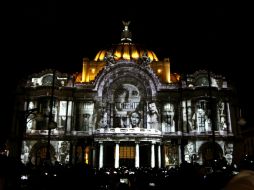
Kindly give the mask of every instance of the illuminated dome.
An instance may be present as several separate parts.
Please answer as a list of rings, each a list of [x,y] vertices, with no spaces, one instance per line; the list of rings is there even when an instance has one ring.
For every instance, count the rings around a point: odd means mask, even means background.
[[[121,38],[121,43],[113,45],[110,48],[101,50],[98,52],[94,60],[95,61],[104,61],[104,59],[108,52],[112,53],[116,61],[121,60],[137,60],[142,57],[145,52],[149,58],[152,61],[158,61],[158,59],[156,55],[153,51],[145,49],[138,45],[132,43],[131,41],[132,41],[131,37],[132,37],[131,33],[128,28],[128,24],[129,26],[130,22],[125,22],[123,21],[124,26],[124,30],[122,31]]]

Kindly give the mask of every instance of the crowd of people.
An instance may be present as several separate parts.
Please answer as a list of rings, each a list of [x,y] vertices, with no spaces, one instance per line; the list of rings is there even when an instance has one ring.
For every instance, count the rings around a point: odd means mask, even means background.
[[[253,189],[254,185],[254,167],[253,158],[251,159],[244,158],[238,167],[226,165],[222,162],[218,161],[211,167],[207,167],[194,163],[183,163],[179,166],[163,168],[152,168],[148,167],[132,168],[123,167],[117,168],[106,168],[97,169],[83,163],[73,165],[69,164],[63,165],[59,163],[52,165],[47,162],[39,166],[35,166],[30,163],[25,165],[20,162],[16,162],[5,156],[1,155],[0,162],[1,166],[0,175],[0,189],[35,189],[39,190],[56,189],[81,189],[106,190],[122,190],[126,189],[131,190],[140,190],[155,189],[159,190],[174,189],[184,189],[188,188],[197,190],[201,189],[222,190],[232,190],[239,189],[244,190],[249,189]]]

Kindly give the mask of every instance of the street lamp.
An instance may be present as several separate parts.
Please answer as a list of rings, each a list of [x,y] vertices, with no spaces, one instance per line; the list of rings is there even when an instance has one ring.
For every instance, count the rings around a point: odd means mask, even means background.
[[[17,132],[15,136],[14,136],[10,139],[10,141],[13,137],[12,148],[9,155],[17,158],[19,158],[21,154],[22,145],[22,141],[25,133],[27,129],[27,124],[33,120],[41,120],[41,118],[38,113],[39,108],[34,108],[30,109],[18,112],[19,114],[19,124],[17,128],[16,129]]]
[[[56,70],[54,70],[53,73],[52,83],[51,90],[50,105],[49,104],[50,108],[48,123],[48,133],[47,146],[46,159],[49,163],[51,162],[50,147],[51,131],[51,130],[56,128],[57,127],[57,123],[53,120],[53,110],[54,96],[55,80],[55,76]]]

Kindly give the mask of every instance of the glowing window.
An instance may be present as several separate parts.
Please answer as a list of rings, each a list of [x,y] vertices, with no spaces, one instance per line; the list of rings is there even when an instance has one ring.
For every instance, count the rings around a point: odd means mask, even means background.
[[[125,159],[134,159],[135,157],[135,151],[134,147],[130,146],[120,146],[119,151],[119,158],[122,159],[120,158]]]

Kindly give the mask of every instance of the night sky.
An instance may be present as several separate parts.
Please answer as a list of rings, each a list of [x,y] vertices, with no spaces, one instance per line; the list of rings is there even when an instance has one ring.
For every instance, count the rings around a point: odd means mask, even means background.
[[[141,44],[154,51],[160,60],[167,57],[171,58],[171,72],[178,72],[191,73],[198,69],[210,68],[212,72],[224,75],[238,87],[239,97],[244,98],[241,102],[248,108],[248,115],[254,114],[252,110],[254,93],[249,90],[247,86],[253,87],[252,69],[253,61],[253,12],[250,5],[235,3],[184,3],[156,2],[120,1],[113,3],[106,1],[102,3],[97,1],[78,3],[71,2],[59,3],[52,1],[28,1],[13,5],[11,2],[1,8],[4,15],[1,29],[2,45],[2,82],[7,91],[1,95],[8,101],[4,101],[4,118],[11,118],[12,104],[17,81],[30,74],[50,68],[55,68],[62,72],[81,72],[83,56],[93,59],[98,51],[112,44],[119,43],[121,33],[123,29],[122,20],[131,21],[129,28],[132,33],[134,43]],[[7,127],[9,119],[4,119],[3,129]]]

